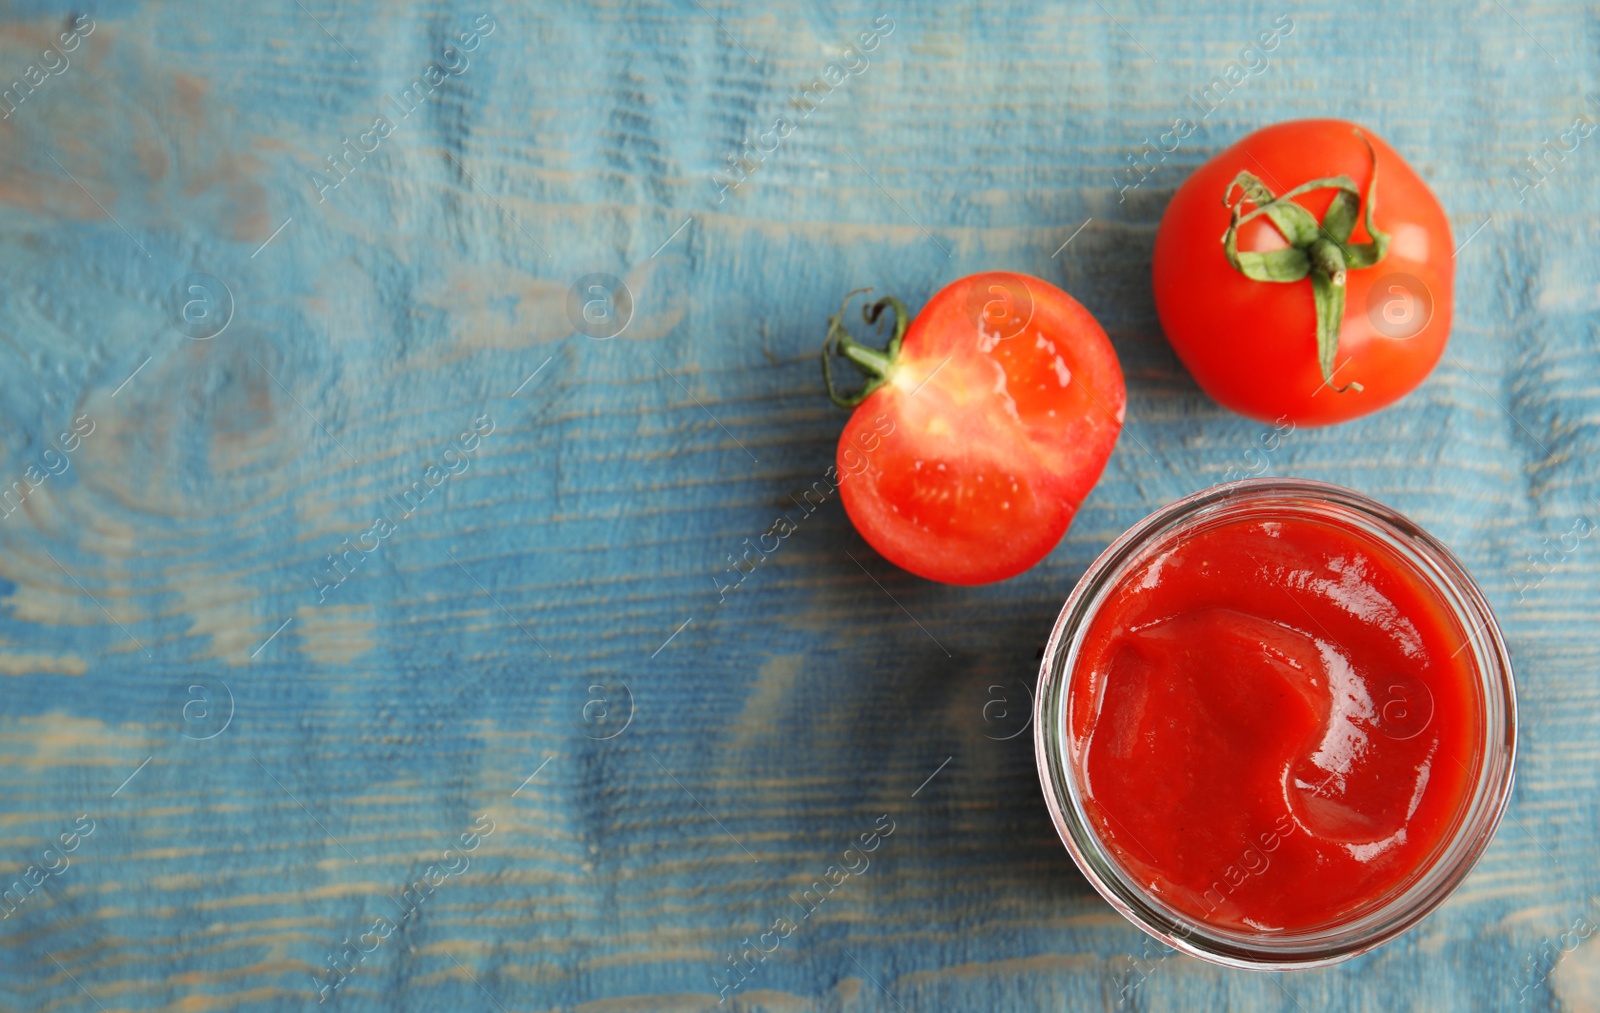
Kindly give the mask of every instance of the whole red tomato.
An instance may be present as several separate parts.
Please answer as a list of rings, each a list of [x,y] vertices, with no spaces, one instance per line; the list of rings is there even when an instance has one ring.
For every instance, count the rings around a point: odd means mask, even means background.
[[[1454,260],[1451,231],[1443,208],[1421,179],[1389,145],[1370,131],[1343,120],[1324,119],[1284,122],[1253,133],[1201,166],[1178,188],[1163,217],[1154,246],[1153,279],[1157,310],[1168,340],[1202,388],[1223,405],[1257,420],[1313,425],[1345,421],[1385,407],[1419,385],[1443,355],[1452,317]]]
[[[904,305],[890,297],[864,307],[865,320],[874,325],[887,308],[894,312],[895,333],[883,351],[857,343],[842,328],[843,310],[832,319],[822,361],[830,396],[843,407],[858,406],[840,438],[837,463],[842,503],[858,531],[884,558],[921,577],[953,584],[978,584],[1009,578],[1032,566],[1057,544],[1110,457],[1124,418],[1125,394],[1120,364],[1101,326],[1079,302],[1046,281],[1018,274],[995,272],[961,278],[936,294],[908,326]],[[869,379],[865,390],[853,396],[842,396],[833,385],[832,358],[840,354]]]

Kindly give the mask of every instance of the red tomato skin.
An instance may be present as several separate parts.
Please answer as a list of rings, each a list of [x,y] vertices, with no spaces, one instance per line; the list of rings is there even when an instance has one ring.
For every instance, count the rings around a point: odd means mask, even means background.
[[[1444,354],[1453,311],[1454,247],[1449,221],[1435,196],[1399,154],[1372,131],[1340,119],[1287,121],[1253,133],[1201,166],[1180,186],[1164,214],[1155,243],[1152,276],[1158,314],[1168,340],[1202,389],[1221,405],[1269,424],[1286,419],[1298,425],[1328,425],[1365,415],[1393,403],[1420,384]],[[1278,194],[1313,179],[1344,174],[1352,179],[1365,197],[1374,166],[1362,136],[1372,144],[1378,177],[1372,220],[1392,238],[1386,257],[1373,267],[1348,271],[1346,304],[1335,362],[1334,386],[1358,381],[1363,389],[1338,392],[1324,384],[1317,359],[1315,311],[1309,278],[1288,284],[1248,280],[1227,263],[1221,240],[1230,220],[1222,195],[1239,170],[1251,171]],[[1431,299],[1431,315],[1418,331],[1401,325],[1401,338],[1381,332],[1373,319],[1390,308],[1419,311],[1422,305],[1405,294],[1418,291],[1406,276],[1419,283]],[[1288,246],[1264,215],[1239,229],[1239,250],[1269,250]],[[1295,199],[1320,221],[1335,191],[1323,188]],[[1358,223],[1350,242],[1368,241],[1365,226]]]
[[[886,382],[857,407],[840,438],[836,460],[843,506],[863,538],[888,561],[925,579],[971,586],[1001,580],[1023,572],[1054,549],[1102,472],[1116,442],[1125,412],[1125,391],[1119,362],[1107,336],[1093,316],[1070,295],[1040,279],[1007,272],[991,272],[960,279],[937,293],[908,326],[899,356]],[[973,295],[988,292],[1025,294],[1028,322],[1012,335],[981,334],[969,308]]]

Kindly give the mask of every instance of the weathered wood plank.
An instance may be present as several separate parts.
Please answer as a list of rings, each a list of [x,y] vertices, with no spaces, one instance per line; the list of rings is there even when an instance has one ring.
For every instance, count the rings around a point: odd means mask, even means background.
[[[0,1004],[9,1009],[305,1009],[343,940],[374,947],[331,1001],[348,1009],[711,1010],[727,953],[768,926],[884,813],[894,832],[738,990],[731,1007],[756,1011],[1109,1009],[1147,960],[1131,1009],[1512,1009],[1524,983],[1532,1007],[1600,1008],[1600,964],[1592,941],[1554,964],[1539,956],[1596,893],[1594,542],[1530,563],[1597,508],[1596,155],[1588,139],[1522,202],[1511,174],[1520,159],[1571,126],[1596,78],[1595,11],[1579,4],[1317,8],[1129,3],[905,8],[659,4],[460,6],[308,3],[270,9],[144,5],[99,13],[58,74],[41,50],[74,22],[58,4],[23,5],[0,24],[0,84],[45,74],[0,122],[0,482],[36,485],[0,526],[0,880],[14,883],[81,814],[93,830],[0,925]],[[1272,980],[1160,955],[1091,893],[1056,840],[1038,795],[1028,736],[1002,741],[983,716],[991,685],[1027,682],[1058,605],[1089,560],[1130,522],[1238,466],[1257,429],[1202,397],[1162,340],[1149,297],[1148,256],[1164,201],[1190,168],[1259,123],[1329,113],[1369,123],[1435,185],[1463,245],[1453,354],[1420,391],[1379,417],[1293,436],[1271,469],[1351,484],[1409,512],[1459,551],[1500,610],[1519,666],[1526,738],[1514,815],[1460,894],[1408,937],[1349,965]],[[723,602],[712,578],[828,467],[842,419],[820,396],[815,359],[823,321],[846,289],[871,283],[917,304],[959,274],[998,266],[1058,281],[1102,318],[1129,375],[1128,434],[1061,547],[1034,571],[996,588],[937,588],[899,573],[868,550],[831,501]],[[1126,189],[1125,155],[1165,127],[1281,13],[1295,28],[1147,181]],[[722,196],[708,174],[780,116],[879,15],[894,28],[739,187]],[[613,341],[573,333],[568,289],[595,271],[626,280],[635,317]],[[211,313],[232,302],[227,329],[202,341],[173,327],[173,287],[195,273]],[[371,152],[337,176],[326,164],[348,138]],[[77,424],[87,431],[63,468],[50,443]],[[493,825],[463,858],[461,835]],[[611,686],[603,719],[588,687]]]

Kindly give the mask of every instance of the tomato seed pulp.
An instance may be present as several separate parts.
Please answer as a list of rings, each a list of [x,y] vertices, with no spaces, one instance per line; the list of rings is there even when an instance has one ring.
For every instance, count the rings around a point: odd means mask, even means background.
[[[1288,513],[1218,521],[1148,555],[1118,582],[1088,623],[1073,672],[1066,721],[1071,758],[1090,822],[1110,853],[1131,877],[1179,912],[1219,928],[1252,932],[1300,931],[1349,920],[1395,894],[1428,868],[1459,823],[1477,783],[1485,718],[1467,632],[1411,563],[1371,535],[1335,522]]]

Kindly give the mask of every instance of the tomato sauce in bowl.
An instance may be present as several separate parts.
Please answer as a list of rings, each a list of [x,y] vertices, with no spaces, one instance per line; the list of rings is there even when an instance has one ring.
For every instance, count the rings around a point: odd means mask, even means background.
[[[1358,494],[1322,483],[1268,479],[1217,487],[1160,510],[1121,538],[1089,569],[1058,620],[1041,676],[1036,742],[1044,791],[1064,841],[1095,888],[1141,928],[1192,954],[1236,966],[1283,968],[1324,964],[1368,950],[1420,920],[1462,880],[1491,837],[1510,792],[1515,740],[1515,696],[1508,657],[1494,617],[1465,570],[1444,548],[1403,517]]]

